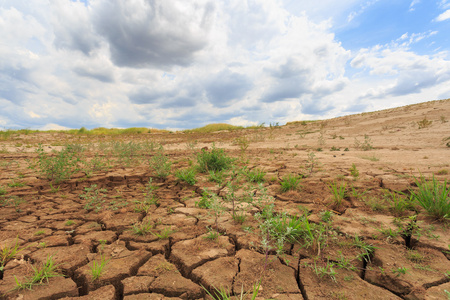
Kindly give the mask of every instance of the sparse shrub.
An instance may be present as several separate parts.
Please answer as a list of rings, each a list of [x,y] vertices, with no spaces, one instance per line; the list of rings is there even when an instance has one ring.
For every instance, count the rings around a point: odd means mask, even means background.
[[[427,127],[431,126],[432,122],[432,121],[427,120],[426,116],[423,120],[417,122],[417,123],[419,127],[419,129],[427,128]]]
[[[314,153],[315,152],[310,152],[309,154],[308,152],[308,157],[307,162],[305,166],[306,169],[309,175],[307,176],[309,176],[313,173],[315,168],[319,167],[320,164]]]
[[[151,168],[155,171],[157,177],[160,178],[166,178],[170,173],[172,163],[170,162],[168,157],[164,155],[164,150],[163,152],[162,146],[157,153],[157,154],[152,157],[149,161],[149,164]]]
[[[353,162],[352,166],[349,171],[350,171],[351,175],[352,176],[353,176],[355,180],[359,177],[359,170],[357,169],[355,164]]]
[[[195,169],[191,168],[190,169],[178,170],[175,172],[175,176],[181,180],[186,182],[190,185],[194,185],[197,181],[195,177],[196,176],[196,172]]]
[[[213,170],[209,171],[209,177],[208,179],[209,181],[219,183],[217,184],[222,185],[223,181],[225,180],[226,174],[224,170],[220,171],[211,171]]]
[[[102,206],[105,201],[104,199],[105,195],[103,194],[107,192],[107,190],[105,189],[99,189],[96,184],[93,184],[89,187],[84,188],[85,192],[86,193],[80,195],[79,197],[88,201],[85,205],[84,208],[85,210],[89,210],[93,209],[97,212],[101,210]]]
[[[230,168],[234,160],[226,155],[223,149],[217,149],[214,144],[210,152],[203,149],[202,148],[202,152],[197,155],[197,159],[199,170],[203,173],[211,171],[221,171]]]
[[[39,144],[39,148],[35,151],[38,153],[38,162],[37,164],[39,168],[41,173],[48,179],[53,181],[57,183],[70,179],[71,176],[79,170],[78,163],[82,160],[78,157],[78,153],[73,149],[72,145],[67,145],[63,150],[59,151],[52,150],[53,156],[45,152],[41,144]]]
[[[240,149],[242,153],[245,153],[250,144],[250,140],[245,136],[238,137],[240,138],[235,139],[234,143],[239,146]]]
[[[360,142],[356,137],[355,140],[355,148],[360,149],[364,151],[367,151],[373,149],[372,142],[369,136],[368,135],[364,135],[364,142]]]
[[[244,173],[247,178],[248,181],[251,182],[258,183],[262,183],[265,181],[265,177],[266,173],[258,168],[255,168],[257,169],[246,171],[245,169]]]

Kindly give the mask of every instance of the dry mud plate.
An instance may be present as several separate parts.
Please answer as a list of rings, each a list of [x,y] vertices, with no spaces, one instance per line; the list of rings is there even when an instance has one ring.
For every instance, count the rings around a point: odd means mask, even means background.
[[[0,135],[0,299],[213,299],[225,299],[223,295],[260,299],[450,299],[450,201],[448,193],[450,172],[450,100],[445,100],[322,121],[290,123],[286,125],[214,132],[167,132],[120,135],[94,135],[87,132],[14,132]]]

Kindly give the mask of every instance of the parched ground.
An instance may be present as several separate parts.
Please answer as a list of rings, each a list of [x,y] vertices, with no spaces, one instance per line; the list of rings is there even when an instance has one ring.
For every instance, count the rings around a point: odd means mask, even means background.
[[[209,133],[166,133],[107,136],[76,135],[56,132],[4,135],[0,143],[0,299],[210,299],[206,292],[214,293],[216,287],[232,295],[251,294],[259,286],[258,299],[450,299],[450,224],[431,217],[416,203],[409,200],[421,177],[442,182],[450,178],[450,148],[446,144],[450,135],[450,100],[441,100],[381,111],[312,122],[298,122],[266,128]],[[219,184],[212,181],[209,173],[196,173],[193,186],[177,177],[178,172],[197,168],[199,153],[216,151],[223,148],[226,155],[235,159]],[[264,213],[270,203],[274,203],[273,220],[297,222],[298,237],[282,241],[264,231]],[[44,164],[68,146],[72,145],[65,154],[80,160],[73,163],[78,169],[64,180],[46,178],[69,169],[70,161],[48,173],[50,166]],[[49,258],[53,261],[59,275],[24,286]],[[300,179],[298,189],[283,192],[281,184],[287,176]],[[165,157],[171,165],[168,175],[159,177],[155,165]],[[329,188],[330,184],[345,188],[345,197],[338,203]],[[258,170],[264,178],[261,186],[251,180]],[[103,262],[104,266],[97,279],[93,277],[93,269]],[[235,219],[230,199],[235,199]],[[236,190],[231,190],[227,183],[232,183]],[[293,230],[289,225],[280,231]],[[36,150],[42,149],[41,160]],[[212,197],[205,196],[205,188]]]

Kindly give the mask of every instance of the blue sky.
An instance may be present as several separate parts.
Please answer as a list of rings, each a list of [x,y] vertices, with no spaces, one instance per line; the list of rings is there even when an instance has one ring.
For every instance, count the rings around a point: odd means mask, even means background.
[[[210,123],[223,122],[244,126],[265,123],[329,118],[348,114],[387,108],[438,99],[450,98],[450,0],[332,0],[310,1],[286,0],[211,0],[173,1],[149,0],[0,0],[0,124],[0,128],[31,128],[41,129],[145,126],[170,129],[194,128]]]

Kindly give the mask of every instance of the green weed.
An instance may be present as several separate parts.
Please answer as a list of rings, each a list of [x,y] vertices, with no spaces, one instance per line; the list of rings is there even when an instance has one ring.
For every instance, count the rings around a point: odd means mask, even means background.
[[[58,265],[55,265],[52,256],[48,256],[46,262],[41,265],[43,266],[36,267],[32,265],[33,274],[31,278],[27,278],[25,282],[21,282],[14,276],[16,283],[16,290],[20,290],[25,289],[31,290],[34,285],[43,284],[45,280],[48,284],[48,279],[50,278],[64,276],[58,272]]]
[[[300,182],[301,176],[296,176],[292,174],[287,174],[289,175],[285,175],[282,179],[281,186],[281,191],[284,192],[291,191],[289,190],[295,191],[300,189]]]
[[[155,171],[157,177],[160,178],[166,178],[170,173],[172,163],[170,162],[168,157],[164,155],[164,153],[162,147],[161,147],[156,155],[155,155],[149,160],[149,164],[151,168]]]
[[[105,259],[105,256],[101,254],[100,261],[99,263],[97,260],[94,260],[91,267],[90,266],[91,272],[91,280],[92,282],[95,281],[100,278],[107,264],[110,260],[111,259]]]
[[[178,170],[175,172],[175,176],[182,181],[184,181],[188,183],[190,185],[194,185],[197,181],[195,177],[196,176],[196,172],[195,169],[191,168],[189,169]]]
[[[341,182],[341,183],[338,184],[337,182],[333,182],[328,184],[328,187],[333,196],[333,202],[337,207],[341,206],[343,200],[345,199],[347,191],[346,190],[346,184]]]
[[[437,219],[442,220],[450,220],[450,189],[448,188],[447,179],[443,183],[439,183],[433,175],[432,181],[428,181],[422,178],[420,180],[415,177],[415,182],[418,188],[418,191],[410,190],[412,199],[425,209],[429,215]]]

